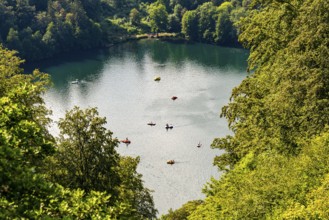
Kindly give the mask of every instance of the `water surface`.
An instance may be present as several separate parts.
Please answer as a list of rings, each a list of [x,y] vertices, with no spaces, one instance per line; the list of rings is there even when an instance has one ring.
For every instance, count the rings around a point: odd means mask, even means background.
[[[212,176],[219,178],[218,169],[212,165],[214,156],[221,154],[220,150],[211,150],[210,145],[215,137],[222,137],[230,133],[227,127],[227,122],[219,117],[220,109],[228,102],[232,88],[239,84],[246,75],[245,71],[248,52],[241,49],[225,48],[202,44],[175,44],[153,40],[143,40],[136,42],[131,42],[106,49],[81,53],[72,53],[50,61],[36,63],[29,65],[51,74],[54,85],[45,95],[46,104],[53,112],[54,122],[65,115],[65,111],[77,105],[83,108],[90,107],[97,107],[101,116],[105,116],[108,122],[107,128],[114,132],[114,136],[123,139],[127,137],[133,142],[129,145],[120,144],[118,150],[122,155],[139,156],[141,160],[138,170],[142,174],[146,186],[152,190],[156,207],[160,215],[166,213],[169,208],[175,209],[190,200],[201,199],[205,197],[201,192],[203,186]],[[175,127],[170,130],[164,129],[167,122]],[[176,161],[175,165],[169,165],[165,162],[172,159]],[[77,78],[82,83],[76,84],[70,83]],[[162,77],[160,82],[153,81],[156,76]],[[146,124],[151,121],[157,124],[152,127]],[[178,100],[172,101],[171,96],[177,96]],[[58,134],[58,130],[53,128],[54,134]],[[200,141],[203,147],[196,147]]]

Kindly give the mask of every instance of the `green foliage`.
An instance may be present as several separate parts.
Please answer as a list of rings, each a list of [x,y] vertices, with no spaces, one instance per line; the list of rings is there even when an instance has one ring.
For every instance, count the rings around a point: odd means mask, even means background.
[[[118,187],[119,194],[118,205],[126,204],[127,207],[130,207],[121,216],[121,218],[130,219],[155,219],[157,211],[154,207],[153,199],[151,195],[151,191],[143,186],[142,178],[141,174],[137,173],[137,166],[139,162],[139,157],[135,158],[129,157],[121,157],[119,167],[118,173],[120,177],[121,183]]]
[[[22,155],[25,159],[24,163],[32,164],[36,164],[45,157],[45,156],[53,151],[52,138],[47,129],[47,126],[50,120],[47,116],[49,112],[45,107],[41,95],[49,84],[49,79],[47,75],[41,73],[37,70],[29,75],[23,74],[23,70],[18,66],[23,62],[15,56],[15,52],[8,51],[0,47],[1,54],[0,57],[0,77],[1,81],[0,85],[1,109],[3,116],[1,125],[5,133],[10,133],[5,136],[11,140],[15,147],[20,149]]]
[[[114,219],[116,216],[115,212],[119,212],[118,208],[108,206],[108,201],[110,197],[105,193],[92,191],[88,194],[81,190],[70,190],[57,186],[57,189],[53,195],[49,197],[48,204],[41,204],[39,210],[35,210],[33,217],[40,218],[68,219]]]
[[[84,111],[76,108],[67,113],[66,119],[61,120],[59,124],[62,131],[57,143],[47,130],[50,120],[48,116],[49,112],[44,106],[42,94],[49,85],[49,76],[36,70],[31,74],[23,74],[23,70],[19,66],[23,61],[16,57],[16,53],[0,47],[0,219],[151,219],[155,218],[156,212],[150,191],[144,187],[140,175],[136,171],[139,159],[120,157],[114,149],[119,142],[112,138],[112,133],[103,127],[106,122],[104,118],[98,117],[97,109],[88,109]]]
[[[140,158],[120,157],[115,149],[118,145],[119,141],[112,137],[112,132],[105,128],[106,119],[99,117],[97,110],[93,108],[82,110],[77,107],[67,112],[64,119],[60,119],[58,124],[60,129],[60,134],[57,142],[58,146],[58,150],[54,156],[48,160],[46,172],[49,177],[52,181],[60,184],[65,187],[73,189],[81,189],[88,193],[92,191],[106,192],[106,195],[110,196],[107,203],[113,207],[120,207],[120,212],[116,214],[118,218],[145,219],[143,218],[151,219],[155,217],[157,211],[154,208],[153,199],[149,190],[143,186],[142,177],[136,170]]]
[[[195,34],[187,33],[186,38],[188,39],[225,45],[236,45],[236,26],[231,25],[241,19],[245,14],[245,6],[238,1],[223,2],[222,0],[144,0],[76,0],[72,1],[68,0],[1,0],[0,5],[0,16],[2,20],[0,26],[0,40],[7,48],[19,51],[20,56],[30,61],[44,59],[66,51],[81,50],[105,46],[110,44],[124,41],[132,35],[141,34],[146,34],[150,32],[161,32],[186,33],[187,27],[182,32],[182,27],[188,22],[181,20],[186,11],[197,11],[197,28],[192,28]],[[225,18],[220,20],[220,26],[218,18],[224,11],[228,13]]]
[[[180,208],[174,211],[171,209],[170,209],[168,214],[161,216],[160,220],[187,220],[191,213],[195,211],[197,207],[203,203],[203,201],[201,200],[193,200],[195,201],[190,201],[185,204]]]
[[[237,39],[237,32],[233,24],[233,22],[230,15],[231,15],[233,9],[233,5],[231,3],[225,2],[216,9],[219,13],[219,14],[217,18],[215,36],[215,41],[219,43],[220,44],[225,45],[236,44],[235,40]]]
[[[251,7],[247,17],[239,22],[231,18],[234,10],[239,17],[242,13],[223,3],[217,10],[221,12],[217,20],[225,19],[224,24],[231,20],[233,25],[239,24],[238,30],[241,31],[240,39],[244,45],[250,49],[249,68],[252,72],[239,86],[233,89],[230,103],[222,109],[222,116],[226,117],[233,134],[223,138],[214,139],[212,147],[225,150],[224,154],[216,157],[213,163],[226,172],[217,180],[213,178],[204,188],[206,199],[186,219],[328,219],[329,214],[328,210],[329,138],[328,128],[329,84],[328,80],[329,68],[326,58],[329,54],[328,43],[329,21],[329,2],[324,0],[288,1],[269,1],[255,0],[251,2],[243,1],[242,4]],[[218,36],[225,25],[220,25],[216,31]]]
[[[198,16],[196,11],[186,11],[182,19],[182,32],[188,40],[197,40],[198,38]]]
[[[163,32],[167,30],[168,18],[168,13],[167,13],[165,5],[157,2],[152,4],[148,7],[148,12],[149,16],[151,31],[156,33],[157,32]]]
[[[52,186],[43,180],[41,175],[37,173],[45,157],[54,153],[54,140],[47,130],[47,126],[49,122],[47,116],[48,112],[45,107],[42,100],[41,95],[49,83],[48,76],[36,71],[30,75],[23,74],[23,70],[18,66],[23,62],[15,56],[15,52],[8,51],[0,47],[0,76],[1,80],[0,87],[0,159],[0,193],[1,209],[0,207],[1,218],[6,218],[8,219],[20,217],[33,218],[34,211],[38,210],[41,203],[46,200],[47,196],[52,193]]]
[[[168,16],[168,30],[173,33],[180,33],[181,31],[181,23],[179,17],[178,17],[173,14],[172,14]]]
[[[227,141],[214,142],[214,147],[229,149],[231,156],[241,158],[251,150],[259,152],[275,147],[281,152],[292,154],[297,154],[300,149],[299,144],[303,139],[312,137],[320,132],[326,125],[328,99],[327,95],[327,76],[328,68],[327,64],[323,59],[328,53],[325,45],[328,40],[323,34],[329,29],[325,23],[326,18],[323,9],[329,6],[320,1],[310,4],[296,5],[293,10],[284,3],[279,8],[276,2],[258,12],[254,11],[242,26],[243,34],[239,37],[252,49],[249,59],[250,69],[257,67],[255,73],[243,81],[241,85],[232,92],[232,101],[228,106],[224,107],[222,115],[226,117],[235,133],[235,137]],[[318,31],[319,25],[323,28]],[[294,11],[298,7],[299,12]]]
[[[329,178],[328,174],[327,174],[321,184],[318,188],[316,188],[307,195],[307,200],[308,204],[307,208],[301,204],[296,203],[298,204],[291,205],[291,209],[288,209],[283,215],[283,217],[292,219],[295,218],[304,218],[317,219],[315,218],[322,219],[327,219],[329,218],[328,201],[329,194],[328,190]]]
[[[216,14],[216,7],[210,2],[206,3],[205,3],[199,7],[198,7],[197,11],[199,16],[198,17],[198,24],[199,38],[206,40],[208,42],[214,41],[212,40],[214,39],[215,25],[216,21],[215,20],[217,15]]]
[[[212,179],[208,184],[204,190],[207,196],[204,203],[198,207],[196,211],[191,214],[188,219],[204,219],[211,219],[211,216],[217,216],[217,219],[239,219],[243,218],[252,219],[287,219],[285,218],[294,219],[298,217],[313,219],[318,211],[324,216],[329,213],[323,209],[325,206],[314,207],[315,200],[317,204],[326,203],[327,196],[323,189],[323,182],[329,171],[328,167],[329,151],[328,137],[329,133],[325,132],[310,143],[303,143],[303,149],[299,155],[295,157],[288,157],[275,151],[270,151],[259,154],[249,153],[235,165],[234,169],[227,173],[219,180]],[[323,192],[320,197],[319,191]]]
[[[65,119],[61,119],[58,124],[60,129],[60,134],[57,141],[58,145],[58,151],[54,159],[55,161],[56,173],[54,173],[54,181],[59,183],[64,186],[74,189],[80,188],[88,192],[92,190],[101,191],[106,191],[112,195],[116,194],[114,190],[115,186],[119,185],[119,178],[116,170],[119,163],[119,156],[115,150],[118,144],[118,140],[112,138],[112,133],[103,127],[106,123],[105,118],[98,117],[98,113],[95,108],[87,109],[84,111],[76,107],[65,114]]]
[[[130,12],[129,16],[130,20],[131,23],[135,25],[139,25],[141,21],[141,15],[139,11],[135,8],[133,8]]]
[[[14,28],[10,28],[7,36],[6,41],[8,45],[8,46],[13,48],[15,47],[20,50],[21,48],[22,50],[22,45],[20,39],[19,40],[18,30],[17,32]]]
[[[28,1],[24,0],[16,1],[3,0],[0,6],[0,16],[6,21],[1,24],[0,35],[4,42],[5,46],[11,49],[15,49],[19,51],[21,56],[30,60],[43,59],[68,50],[83,49],[87,49],[97,47],[108,43],[108,38],[103,36],[108,32],[107,28],[99,23],[104,20],[105,14],[111,13],[111,10],[107,7],[105,2],[97,1],[82,0],[70,1],[66,0],[62,1]],[[33,38],[33,33],[38,33],[43,37]]]
[[[221,45],[238,45],[237,40],[237,29],[234,23],[237,23],[242,17],[246,15],[245,9],[239,6],[234,7],[231,2],[225,2],[216,8],[212,2],[206,2],[201,5],[195,10],[185,12],[182,21],[182,32],[187,39],[196,41],[196,40],[214,43]]]

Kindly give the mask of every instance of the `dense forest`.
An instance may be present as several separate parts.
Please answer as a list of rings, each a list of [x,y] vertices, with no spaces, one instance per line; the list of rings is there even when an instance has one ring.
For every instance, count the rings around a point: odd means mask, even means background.
[[[250,50],[249,63],[250,75],[237,87],[233,90],[230,103],[222,109],[222,116],[228,120],[233,135],[215,139],[211,147],[217,149],[224,149],[226,153],[215,158],[214,163],[221,170],[225,172],[220,179],[213,179],[202,189],[206,196],[205,201],[191,201],[175,211],[171,210],[163,219],[305,219],[329,219],[329,135],[328,131],[329,113],[329,64],[327,60],[329,53],[329,2],[325,0],[282,0],[253,0],[248,15],[240,23],[241,34],[238,39]]]
[[[220,0],[157,0],[71,0],[0,0],[0,42],[7,48],[18,51],[20,57],[29,61],[34,60],[39,60],[52,57],[63,52],[109,46],[116,42],[120,42],[128,38],[133,38],[140,34],[164,32],[175,33],[189,41],[200,41],[223,45],[237,45],[237,29],[235,25],[241,17],[245,16],[248,1],[234,0],[227,2]]]
[[[212,145],[213,149],[223,149],[225,153],[216,157],[213,162],[223,174],[219,179],[211,178],[203,190],[206,196],[205,200],[189,201],[180,208],[160,217],[166,219],[329,219],[329,133],[328,129],[329,117],[329,48],[329,2],[325,0],[276,0],[224,1],[172,0],[145,1],[95,0],[28,1],[1,0],[0,5],[0,39],[3,44],[0,48],[0,206],[0,219],[26,218],[31,219],[154,219],[156,215],[151,192],[143,186],[142,177],[136,170],[140,158],[124,157],[115,152],[119,142],[105,126],[107,120],[99,116],[96,107],[84,110],[77,107],[68,112],[58,123],[60,134],[54,138],[49,131],[49,113],[41,96],[50,84],[48,75],[35,70],[32,74],[24,74],[20,66],[23,62],[12,49],[19,51],[18,55],[32,60],[46,58],[72,49],[85,49],[109,44],[131,35],[153,32],[175,32],[190,40],[226,45],[235,44],[237,34],[241,44],[250,50],[248,76],[239,86],[233,89],[230,103],[223,107],[221,115],[227,119],[232,135],[215,139]]]

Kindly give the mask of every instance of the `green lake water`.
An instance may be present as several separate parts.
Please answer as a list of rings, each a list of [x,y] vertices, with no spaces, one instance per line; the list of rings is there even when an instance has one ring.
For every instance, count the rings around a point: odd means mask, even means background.
[[[242,49],[226,48],[203,44],[176,44],[154,40],[142,40],[118,45],[107,49],[84,52],[66,54],[52,60],[29,64],[26,69],[38,68],[51,75],[54,85],[44,96],[47,105],[53,112],[53,118],[55,122],[64,115],[66,111],[77,105],[83,108],[90,107],[97,107],[101,116],[105,116],[108,122],[107,128],[111,130],[118,139],[124,139],[128,137],[131,141],[131,145],[120,144],[117,150],[123,155],[140,156],[140,162],[138,170],[142,175],[145,185],[152,190],[156,207],[159,211],[159,215],[166,213],[169,208],[175,209],[190,200],[205,198],[201,191],[205,183],[213,176],[218,178],[220,174],[212,164],[215,156],[221,154],[221,151],[211,149],[210,146],[214,138],[224,136],[230,133],[225,119],[219,117],[221,108],[228,103],[232,89],[240,83],[246,76],[248,51]],[[166,124],[173,124],[173,129],[168,130],[164,129]],[[54,135],[58,135],[58,130],[54,124],[52,131]],[[167,160],[176,160],[174,165],[167,165]],[[146,124],[152,121],[157,124],[151,127]],[[155,82],[154,77],[161,77],[160,82]],[[80,84],[71,84],[76,78]],[[175,101],[171,100],[172,95],[178,97]],[[203,145],[199,148],[196,146],[199,142]]]

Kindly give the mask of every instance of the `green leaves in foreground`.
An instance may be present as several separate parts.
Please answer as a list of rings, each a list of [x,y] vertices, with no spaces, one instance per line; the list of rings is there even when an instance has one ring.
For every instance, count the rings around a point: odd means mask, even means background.
[[[329,162],[329,133],[326,132],[303,146],[303,149],[298,156],[287,157],[275,151],[269,151],[257,155],[250,153],[237,163],[234,169],[224,175],[218,180],[212,179],[204,189],[207,196],[204,203],[197,207],[196,211],[191,214],[188,219],[211,219],[211,216],[218,216],[214,219],[294,219],[298,218],[305,219],[313,219],[321,215],[321,219],[325,219],[329,212],[325,207],[328,197],[328,192],[324,187],[328,184]]]
[[[259,153],[269,150],[274,149],[284,154],[297,155],[301,149],[301,144],[306,140],[320,134],[328,123],[329,119],[328,109],[329,103],[329,65],[324,58],[329,56],[328,41],[329,26],[328,22],[329,16],[327,12],[329,8],[328,2],[323,0],[315,1],[292,1],[287,3],[275,1],[251,12],[249,17],[242,21],[241,27],[243,31],[239,38],[252,50],[249,59],[249,68],[256,70],[233,90],[230,103],[222,109],[222,116],[226,117],[235,135],[229,138],[218,139],[213,143],[213,147],[228,150],[226,156],[219,157],[215,161],[222,167],[231,166],[250,152]]]
[[[42,95],[49,83],[48,76],[36,70],[31,74],[23,74],[23,70],[18,67],[23,62],[12,52],[0,47],[0,219],[150,219],[155,218],[156,212],[154,208],[153,199],[148,189],[144,188],[141,176],[136,170],[140,158],[120,157],[115,148],[118,144],[118,140],[112,138],[112,132],[103,127],[106,123],[105,118],[99,117],[96,109],[81,110],[77,107],[67,113],[66,117],[59,122],[60,136],[56,139],[51,136],[48,130],[50,120],[48,116],[49,112],[45,107]]]
[[[195,211],[197,207],[203,203],[203,201],[201,200],[192,200],[194,201],[190,201],[185,204],[180,208],[174,211],[171,209],[170,209],[168,214],[161,216],[160,220],[172,220],[176,219],[183,220],[187,219],[191,214],[191,213]]]
[[[249,69],[253,71],[240,85],[233,90],[230,103],[222,109],[222,116],[226,117],[233,134],[227,137],[215,139],[212,146],[226,151],[215,158],[215,164],[221,169],[226,171],[219,180],[213,179],[206,185],[204,192],[207,196],[203,203],[187,216],[187,219],[311,219],[328,219],[329,215],[328,207],[329,141],[328,125],[329,121],[329,64],[326,60],[329,56],[329,2],[325,0],[313,0],[271,1],[255,0],[250,4],[254,7],[242,22],[240,27],[242,32],[240,39],[250,50]]]
[[[89,190],[106,191],[113,195],[115,194],[114,187],[120,184],[118,174],[119,156],[115,149],[118,145],[118,140],[112,138],[112,132],[103,127],[106,123],[105,118],[98,117],[98,113],[95,108],[80,110],[77,106],[74,109],[66,113],[65,119],[61,119],[59,122],[60,134],[58,140],[58,152],[55,156],[56,164],[59,173],[54,174],[55,180],[64,186],[72,188],[79,188],[88,192]]]
[[[82,189],[86,192],[97,191],[106,193],[109,197],[107,205],[118,211],[115,218],[140,219],[150,219],[155,217],[156,213],[152,197],[149,190],[143,186],[142,175],[136,172],[139,158],[123,157],[118,154],[115,149],[118,145],[118,140],[112,137],[112,132],[105,128],[106,119],[98,116],[98,111],[94,108],[83,110],[75,106],[72,110],[67,112],[64,118],[59,121],[60,134],[57,141],[58,145],[58,152],[51,158],[49,158],[47,173],[51,180],[71,189]]]

